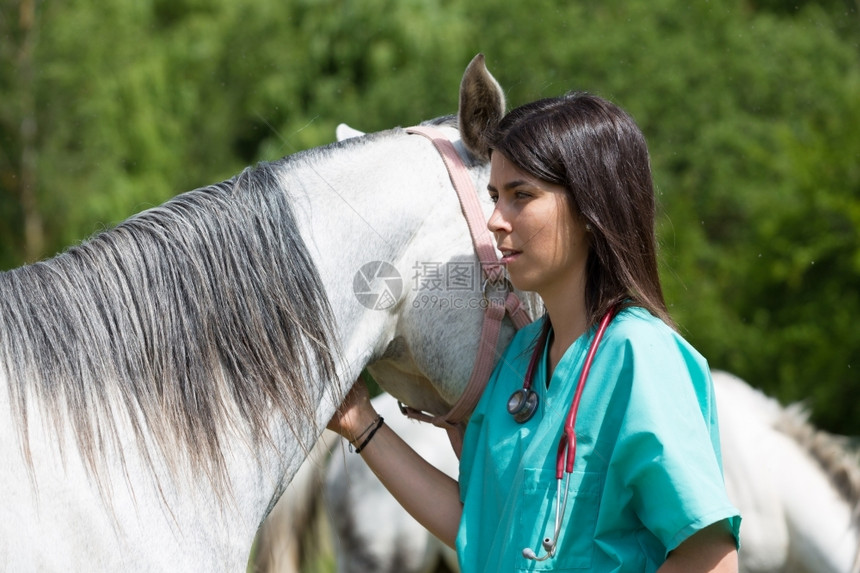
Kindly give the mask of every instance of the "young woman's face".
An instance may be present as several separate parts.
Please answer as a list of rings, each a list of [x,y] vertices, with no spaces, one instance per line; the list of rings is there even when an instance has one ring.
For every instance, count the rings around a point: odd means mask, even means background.
[[[584,223],[573,216],[568,206],[567,191],[561,186],[544,181],[522,171],[499,152],[494,152],[491,159],[491,171],[488,189],[496,207],[488,222],[488,228],[494,235],[512,284],[519,289],[537,292],[545,299],[555,293],[570,295],[573,289],[584,289],[584,276],[588,250],[588,241]]]

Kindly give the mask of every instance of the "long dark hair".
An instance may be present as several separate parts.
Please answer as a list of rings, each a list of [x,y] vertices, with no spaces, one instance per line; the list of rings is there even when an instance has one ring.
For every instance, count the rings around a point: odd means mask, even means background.
[[[571,213],[590,227],[585,300],[589,326],[594,326],[611,307],[641,306],[674,328],[664,300],[658,273],[655,228],[655,200],[648,149],[644,136],[630,115],[613,103],[589,93],[574,92],[559,97],[542,99],[514,109],[502,119],[492,140],[491,149],[502,153],[520,169],[538,178],[567,188]]]

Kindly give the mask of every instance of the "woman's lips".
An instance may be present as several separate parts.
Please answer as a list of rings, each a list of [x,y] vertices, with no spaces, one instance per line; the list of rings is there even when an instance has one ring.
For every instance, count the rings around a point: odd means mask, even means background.
[[[500,251],[502,255],[501,262],[503,264],[507,264],[516,259],[521,253],[521,251],[509,250],[505,249]]]

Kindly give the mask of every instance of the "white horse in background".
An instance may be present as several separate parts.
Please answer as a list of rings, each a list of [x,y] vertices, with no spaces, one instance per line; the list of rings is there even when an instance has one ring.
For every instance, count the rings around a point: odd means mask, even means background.
[[[321,556],[333,554],[337,573],[395,572],[418,573],[457,572],[456,553],[433,536],[401,507],[358,455],[352,452],[349,442],[327,429],[260,529],[257,540],[257,553],[248,570],[255,573],[300,573]],[[459,463],[445,431],[432,425],[407,418],[402,414],[397,400],[386,392],[372,399],[375,409],[392,429],[433,465],[456,479]],[[324,530],[329,539],[319,538],[319,530]]]
[[[742,513],[740,562],[742,573],[860,573],[860,465],[856,448],[849,446],[847,439],[814,428],[808,421],[808,413],[797,403],[786,408],[736,377],[723,372],[715,372],[714,377],[719,416],[723,460],[727,489],[730,497]]]
[[[456,553],[432,535],[406,512],[385,488],[359,456],[350,454],[346,440],[341,439],[340,447],[335,447],[325,475],[324,508],[330,522],[337,573],[395,572],[404,573],[434,573],[443,564],[451,571],[458,571]],[[456,479],[459,471],[459,462],[444,431],[432,425],[411,420],[401,414],[396,399],[385,393],[373,398],[374,406],[387,423],[423,457],[434,466]]]
[[[307,564],[320,556],[332,553],[332,535],[329,529],[329,520],[325,518],[325,510],[322,506],[323,497],[320,493],[324,485],[325,474],[331,452],[340,437],[333,432],[326,430],[297,471],[282,495],[258,531],[247,573],[300,573]]]
[[[713,374],[720,418],[720,431],[727,492],[742,514],[740,564],[740,573],[856,573],[860,568],[856,562],[860,541],[860,468],[856,452],[840,438],[815,429],[808,423],[806,413],[796,405],[786,408],[731,374],[715,370]],[[430,534],[401,508],[358,456],[347,454],[345,440],[331,458],[325,479],[324,512],[330,521],[338,573],[433,573],[442,562],[452,573],[458,571],[453,552]],[[378,410],[416,450],[449,475],[456,476],[459,466],[444,432],[428,424],[418,424],[399,415],[395,398],[382,394],[373,400]],[[283,536],[299,533],[285,530]]]
[[[386,390],[411,406],[435,414],[444,414],[462,393],[477,352],[483,312],[480,304],[422,305],[420,286],[412,282],[426,266],[459,265],[459,290],[442,292],[448,298],[481,302],[482,282],[475,270],[464,287],[462,269],[478,263],[447,170],[429,141],[395,129],[307,151],[250,169],[225,182],[189,192],[136,216],[50,260],[0,273],[0,482],[6,493],[0,500],[0,569],[11,571],[238,571],[245,567],[255,533],[321,434],[346,389],[365,367],[386,384]],[[457,146],[477,189],[485,188],[488,169],[484,130],[504,112],[504,96],[479,56],[466,69],[461,86],[459,119],[435,121]],[[506,320],[497,350],[509,342],[514,327]],[[482,192],[482,206],[488,214],[493,206]]]

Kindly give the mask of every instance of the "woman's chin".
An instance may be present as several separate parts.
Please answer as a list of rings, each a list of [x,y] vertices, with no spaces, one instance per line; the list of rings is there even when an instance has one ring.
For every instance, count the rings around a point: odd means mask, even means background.
[[[507,276],[512,286],[516,289],[520,291],[529,291],[534,289],[527,288],[530,283],[521,276],[519,276],[515,273],[511,273],[509,267],[508,269]]]

